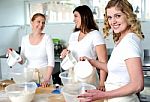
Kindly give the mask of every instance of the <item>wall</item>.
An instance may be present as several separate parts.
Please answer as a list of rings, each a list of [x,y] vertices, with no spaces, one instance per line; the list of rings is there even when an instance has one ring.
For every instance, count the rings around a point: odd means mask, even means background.
[[[18,27],[19,29],[20,25],[24,25],[24,1],[22,0],[0,0],[0,55],[2,55],[7,51],[5,50],[9,47],[12,47],[16,49],[18,48]]]
[[[73,30],[74,26],[74,24],[72,23],[50,23],[52,24],[47,24],[45,27],[45,28],[43,32],[45,32],[47,34],[51,35],[52,38],[61,38],[59,39],[63,40],[64,43],[67,43],[69,39],[69,37]],[[27,34],[31,33],[31,27],[28,25],[25,27],[26,31]]]
[[[20,0],[0,0],[0,15],[1,13],[0,20],[0,26],[4,26],[15,25],[23,25],[24,23],[24,1]]]

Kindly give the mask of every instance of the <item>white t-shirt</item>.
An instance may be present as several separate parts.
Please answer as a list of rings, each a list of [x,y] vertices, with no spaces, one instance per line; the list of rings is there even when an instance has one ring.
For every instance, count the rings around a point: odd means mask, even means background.
[[[143,58],[143,50],[141,45],[141,41],[134,33],[130,33],[128,34],[123,38],[119,44],[115,46],[113,50],[110,58],[108,62],[107,69],[108,67],[108,76],[106,82],[108,83],[112,83],[114,84],[119,83],[123,83],[125,84],[129,82],[130,80],[130,79],[125,61],[126,59],[135,57],[139,57]]]
[[[40,43],[36,45],[34,45],[30,44],[29,37],[29,35],[27,35],[22,38],[21,49],[21,54],[27,61],[27,67],[30,68],[41,68],[45,67],[50,66],[54,67],[54,47],[51,37],[48,35],[44,34],[44,35]]]
[[[83,40],[78,41],[78,37],[80,32],[78,31],[71,34],[69,41],[69,45],[68,49],[72,52],[73,56],[77,59],[75,60],[79,60],[79,56],[80,57],[86,56],[90,58],[95,59],[97,58],[96,49],[94,48],[98,45],[105,44],[103,37],[100,33],[99,31],[95,30],[90,32],[82,39]]]
[[[78,37],[80,32],[79,31],[72,33],[72,35],[70,37],[69,42],[69,46],[68,48],[71,52],[74,57],[75,57],[78,62],[79,60],[79,58],[85,56],[90,57],[88,58],[96,59],[97,57],[96,51],[95,47],[98,45],[105,44],[103,37],[100,33],[99,31],[95,30],[90,32],[82,39],[83,40],[78,41]],[[96,69],[95,67],[91,75],[87,78],[82,81],[96,86],[100,85],[99,84],[99,77]]]

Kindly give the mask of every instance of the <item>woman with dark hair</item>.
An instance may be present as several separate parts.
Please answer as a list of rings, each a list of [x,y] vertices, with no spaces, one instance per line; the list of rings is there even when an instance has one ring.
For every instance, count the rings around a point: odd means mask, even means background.
[[[79,61],[81,57],[86,56],[87,56],[90,58],[94,59],[98,58],[99,61],[105,63],[107,63],[107,54],[106,47],[103,36],[100,34],[99,29],[96,23],[95,22],[91,9],[87,6],[86,5],[82,5],[77,7],[73,10],[75,26],[74,31],[71,35],[69,40],[69,44],[68,48],[63,50],[61,54],[61,57],[64,58],[68,52],[68,50],[71,51],[71,52],[76,59],[77,60]],[[105,89],[104,84],[107,73],[102,70],[101,72],[100,70],[100,83],[99,81],[99,77],[96,69],[94,66],[94,72],[95,74],[89,78],[86,82],[87,83],[93,84],[93,85],[97,86],[100,90],[105,91]]]
[[[110,34],[110,28],[112,31],[113,35],[113,39],[115,43],[115,45],[110,58],[107,64],[100,63],[95,60],[87,58],[92,65],[96,67],[106,71],[108,74],[107,79],[105,84],[106,90],[105,92],[98,90],[87,90],[85,94],[80,95],[81,101],[79,102],[91,102],[95,100],[104,99],[106,99],[106,102],[140,102],[140,101],[136,94],[144,89],[144,78],[142,68],[143,51],[141,42],[142,42],[143,37],[144,38],[141,30],[141,26],[136,14],[134,14],[132,6],[127,0],[110,0],[106,6],[105,8],[104,25],[103,31],[104,33],[104,37],[108,37]]]

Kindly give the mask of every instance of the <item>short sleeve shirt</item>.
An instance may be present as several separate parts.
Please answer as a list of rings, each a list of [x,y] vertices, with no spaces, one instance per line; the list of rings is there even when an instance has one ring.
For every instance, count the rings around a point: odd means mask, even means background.
[[[108,67],[108,74],[107,81],[105,82],[110,83],[128,83],[130,80],[126,64],[125,65],[125,60],[130,58],[137,57],[141,57],[142,59],[143,55],[143,50],[141,45],[141,41],[134,33],[130,33],[126,35],[117,46],[115,46],[113,50],[110,58],[108,62],[107,69]]]
[[[96,56],[96,51],[95,46],[103,44],[105,44],[103,37],[99,31],[95,30],[90,32],[82,39],[83,40],[78,41],[78,37],[80,32],[78,31],[71,34],[69,41],[69,45],[68,49],[72,52],[73,56],[75,56],[75,57],[78,61],[79,57],[81,57],[86,56],[90,58],[96,59],[97,55]]]

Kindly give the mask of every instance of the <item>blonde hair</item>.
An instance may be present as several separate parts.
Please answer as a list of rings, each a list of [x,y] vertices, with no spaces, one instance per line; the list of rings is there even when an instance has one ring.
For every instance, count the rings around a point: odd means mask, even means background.
[[[138,19],[136,14],[134,14],[132,5],[126,0],[110,0],[106,6],[105,8],[104,21],[103,34],[104,32],[104,38],[108,37],[110,35],[109,31],[111,28],[108,22],[107,15],[107,9],[113,7],[115,7],[125,14],[127,18],[128,24],[130,31],[134,33],[141,39],[145,38],[144,37],[144,36],[141,30],[141,25],[139,20]],[[118,41],[121,34],[119,33],[114,33],[113,31],[113,38],[114,42]]]

